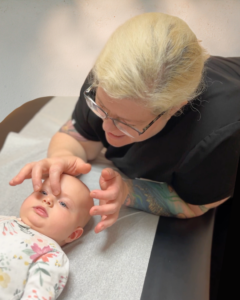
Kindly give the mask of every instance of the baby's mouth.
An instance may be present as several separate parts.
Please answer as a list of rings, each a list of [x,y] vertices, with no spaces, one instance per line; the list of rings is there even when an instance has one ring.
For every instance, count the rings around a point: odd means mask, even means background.
[[[43,217],[48,217],[48,214],[45,208],[41,206],[36,206],[32,208],[34,209],[34,211],[39,215]]]

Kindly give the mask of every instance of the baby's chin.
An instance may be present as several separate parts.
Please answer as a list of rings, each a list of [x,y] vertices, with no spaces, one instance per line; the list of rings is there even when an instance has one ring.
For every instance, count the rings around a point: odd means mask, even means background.
[[[39,232],[46,235],[44,232],[43,228],[44,226],[44,220],[42,220],[33,215],[28,216],[22,215],[20,214],[21,221],[25,224],[29,226],[30,228]]]
[[[49,235],[46,229],[47,228],[43,228],[42,224],[38,222],[30,220],[29,219],[25,217],[26,218],[22,217],[24,218],[21,217],[21,221],[25,224],[27,225],[33,230],[37,231],[37,232],[46,236],[50,238],[56,242],[60,245],[60,241],[59,243],[54,237],[50,236]]]

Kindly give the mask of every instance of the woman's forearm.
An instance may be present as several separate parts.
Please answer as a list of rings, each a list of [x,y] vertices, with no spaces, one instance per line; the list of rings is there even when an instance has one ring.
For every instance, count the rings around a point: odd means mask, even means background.
[[[61,132],[57,132],[52,138],[50,142],[47,155],[49,158],[52,157],[62,156],[71,155],[79,157],[85,161],[86,163],[87,161],[87,157],[84,149],[81,145],[76,139],[69,135],[65,133]]]
[[[172,188],[165,183],[159,183],[141,180],[133,180],[127,179],[125,181],[128,187],[129,193],[124,203],[127,206],[139,209],[156,215],[163,216],[182,218],[190,218],[198,216],[189,206],[187,203],[182,200]],[[202,213],[206,212],[208,210],[203,206],[197,206],[201,209]]]
[[[50,143],[48,150],[48,157],[52,157],[70,155],[76,156],[80,158],[86,162],[95,159],[103,148],[103,144],[101,142],[88,140],[79,133],[75,128],[71,119],[65,123],[53,137]]]

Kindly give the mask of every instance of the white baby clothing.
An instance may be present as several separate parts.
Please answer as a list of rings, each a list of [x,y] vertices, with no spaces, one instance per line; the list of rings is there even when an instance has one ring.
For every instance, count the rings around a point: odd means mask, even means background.
[[[69,272],[69,261],[62,249],[54,240],[32,229],[18,218],[5,216],[0,216],[0,300],[24,300],[29,299],[54,300],[60,295],[67,281]]]

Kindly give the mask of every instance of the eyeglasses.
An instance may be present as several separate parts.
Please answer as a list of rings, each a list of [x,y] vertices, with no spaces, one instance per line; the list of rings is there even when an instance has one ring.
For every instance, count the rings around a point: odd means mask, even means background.
[[[87,104],[90,109],[99,117],[104,120],[105,119],[111,119],[116,127],[122,132],[130,137],[135,138],[140,135],[141,135],[151,126],[166,112],[161,113],[144,128],[143,128],[142,132],[132,126],[125,123],[116,119],[109,117],[107,113],[100,107],[99,107],[91,97],[92,96],[93,97],[95,98],[95,93],[93,93],[93,89],[92,84],[89,88],[84,91],[84,96]],[[92,93],[92,95],[90,96],[89,94]]]

